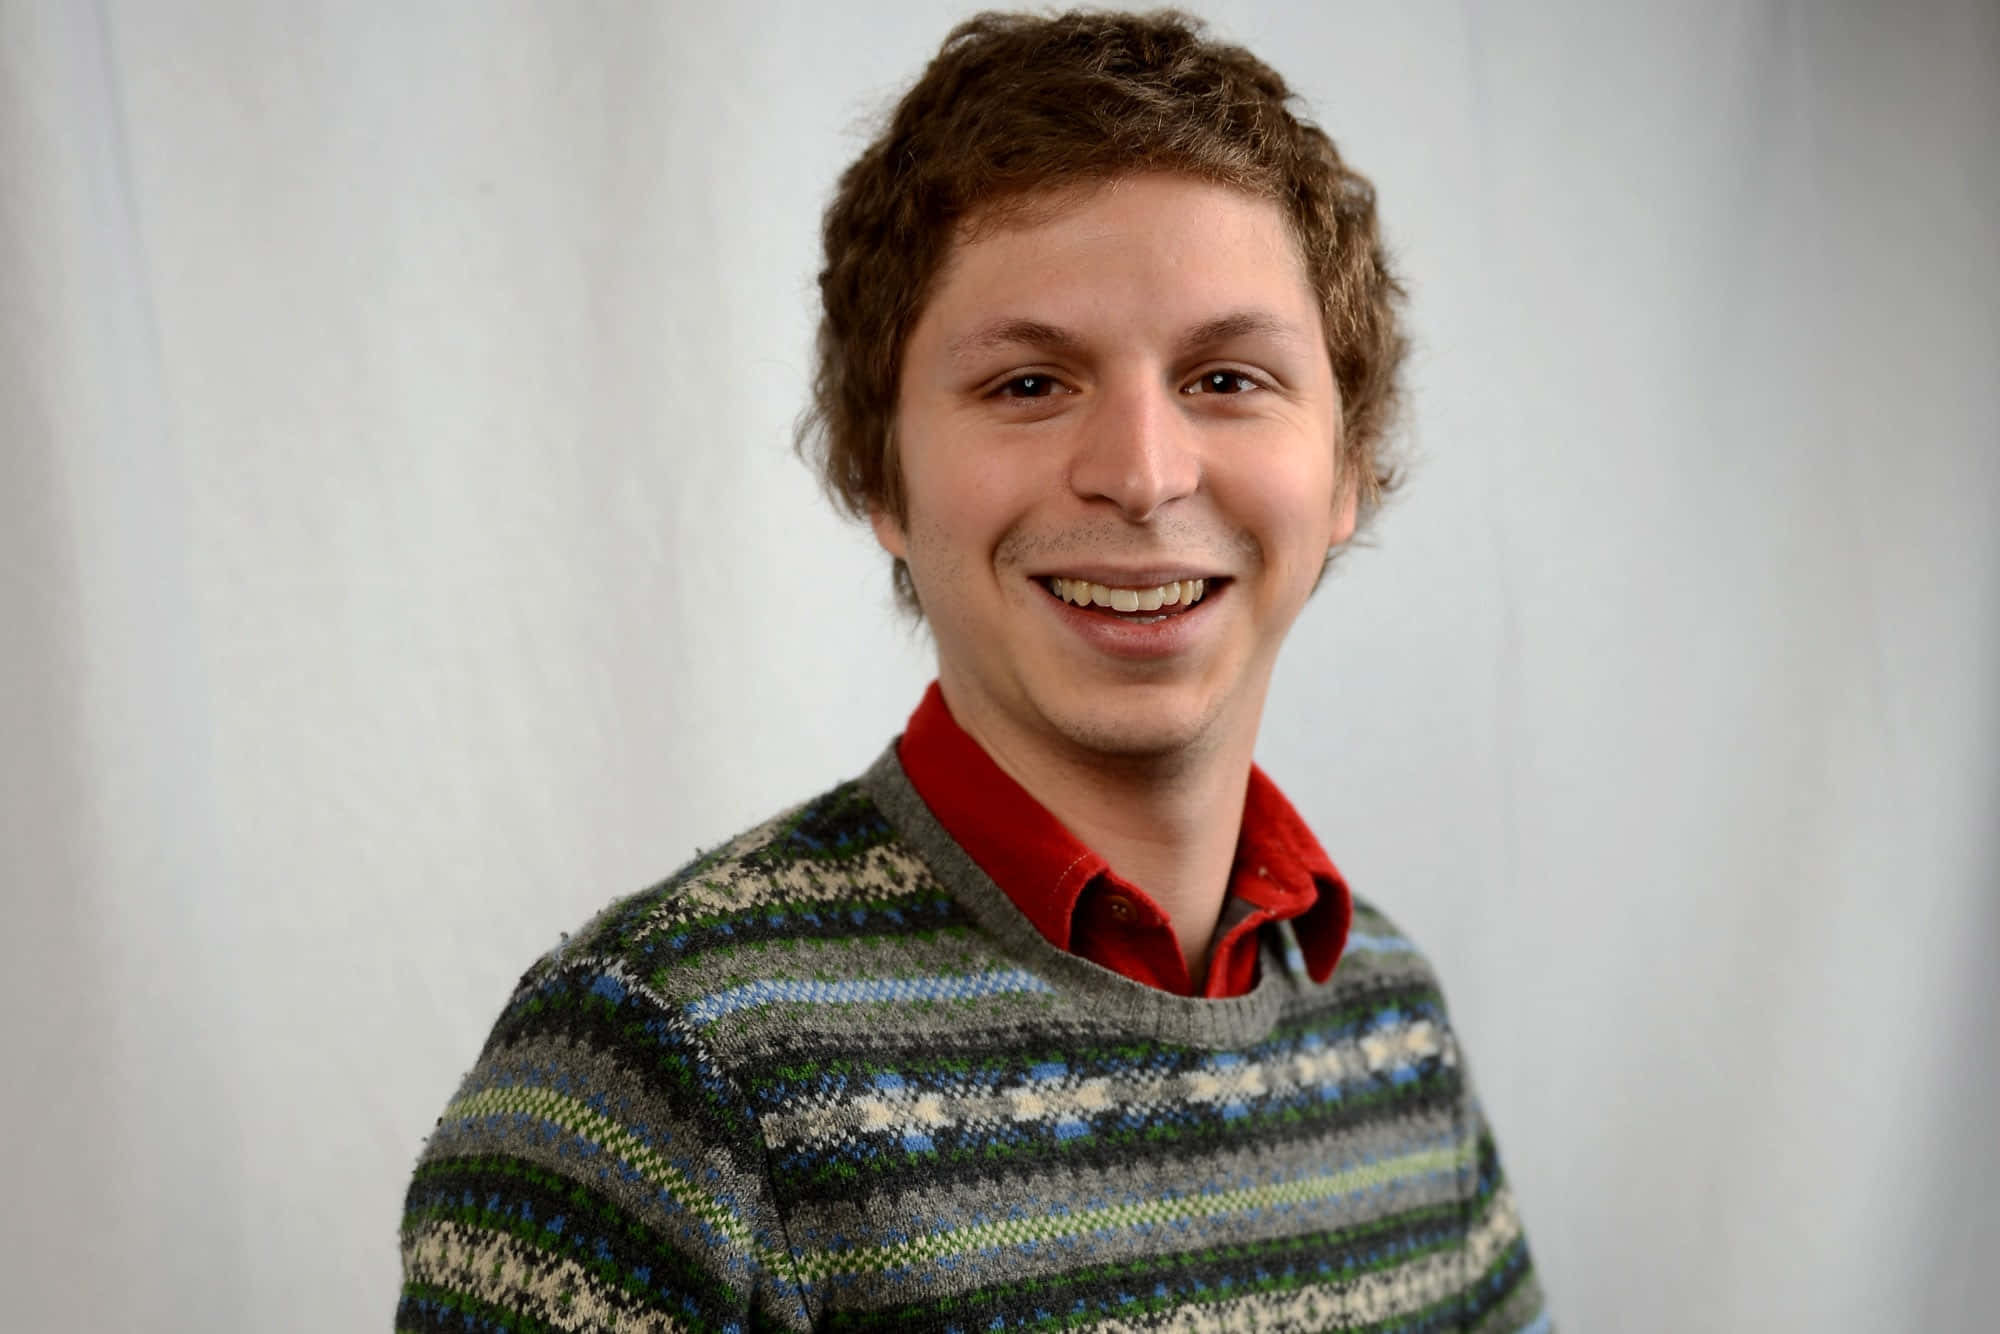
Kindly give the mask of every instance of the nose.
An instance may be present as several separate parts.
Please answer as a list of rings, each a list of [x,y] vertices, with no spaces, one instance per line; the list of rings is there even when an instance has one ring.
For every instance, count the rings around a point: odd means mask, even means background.
[[[1080,426],[1082,431],[1070,468],[1070,485],[1083,499],[1109,501],[1133,522],[1144,522],[1169,502],[1192,494],[1200,484],[1200,463],[1190,429],[1170,387],[1135,384],[1102,394]]]

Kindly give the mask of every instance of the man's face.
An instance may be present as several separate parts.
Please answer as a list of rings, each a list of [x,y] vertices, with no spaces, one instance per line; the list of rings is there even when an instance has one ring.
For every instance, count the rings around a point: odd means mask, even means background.
[[[1188,177],[1149,174],[1054,194],[1011,221],[978,229],[956,245],[905,348],[896,424],[908,517],[874,516],[881,544],[905,560],[938,646],[941,680],[956,717],[991,750],[1139,760],[1190,758],[1220,743],[1252,744],[1276,651],[1312,589],[1328,549],[1353,533],[1354,493],[1336,469],[1339,404],[1314,295],[1277,206]]]

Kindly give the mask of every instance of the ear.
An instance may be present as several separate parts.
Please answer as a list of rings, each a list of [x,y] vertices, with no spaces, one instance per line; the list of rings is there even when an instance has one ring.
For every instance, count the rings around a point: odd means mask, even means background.
[[[879,545],[889,554],[899,560],[907,559],[907,535],[900,521],[886,510],[878,506],[871,506],[869,512],[870,524]]]
[[[1358,518],[1358,480],[1351,475],[1338,486],[1334,500],[1333,524],[1330,536],[1329,549],[1337,548],[1352,538],[1356,529]]]

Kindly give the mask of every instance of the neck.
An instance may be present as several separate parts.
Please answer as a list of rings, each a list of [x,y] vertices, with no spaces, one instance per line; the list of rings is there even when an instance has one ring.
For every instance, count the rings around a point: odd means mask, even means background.
[[[1171,755],[1107,756],[1067,742],[1052,746],[1040,739],[1021,738],[976,711],[963,712],[948,680],[940,680],[955,719],[995,762],[1125,880],[1145,891],[1168,915],[1191,978],[1200,986],[1235,856],[1262,700],[1256,700],[1248,718],[1210,728],[1207,739]]]

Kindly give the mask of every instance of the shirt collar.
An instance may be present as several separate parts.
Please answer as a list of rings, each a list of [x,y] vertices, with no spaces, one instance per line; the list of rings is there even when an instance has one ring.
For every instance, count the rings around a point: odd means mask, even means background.
[[[899,759],[914,788],[946,830],[1047,939],[1059,948],[1070,949],[1073,916],[1085,887],[1111,868],[1011,777],[956,723],[935,680],[910,718],[898,748]],[[1352,903],[1347,884],[1303,820],[1271,779],[1252,765],[1229,894],[1243,903],[1225,905],[1224,920],[1246,907],[1276,920],[1291,919],[1310,977],[1324,983],[1340,957],[1351,921]]]

